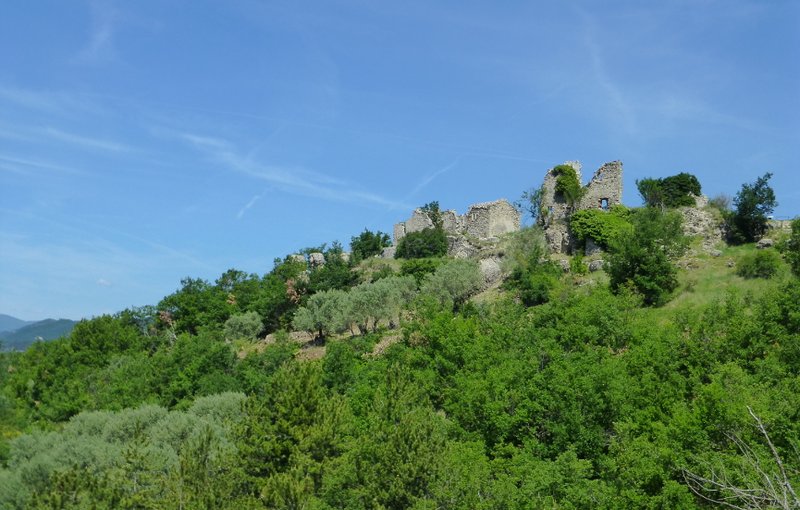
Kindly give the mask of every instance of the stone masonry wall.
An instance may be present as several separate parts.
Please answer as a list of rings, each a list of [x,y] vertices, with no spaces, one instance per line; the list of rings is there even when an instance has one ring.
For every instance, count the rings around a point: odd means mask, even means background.
[[[537,222],[544,228],[546,240],[551,251],[555,253],[566,253],[572,251],[574,242],[569,231],[569,218],[574,211],[593,208],[608,209],[621,203],[622,197],[622,164],[619,160],[605,164],[595,172],[592,178],[585,187],[585,193],[579,203],[571,207],[561,194],[555,192],[557,177],[554,173],[552,168],[546,173],[542,187],[541,210]],[[580,162],[575,161],[569,161],[565,163],[575,169],[579,181],[582,181]]]
[[[449,210],[441,212],[443,228],[448,235],[457,237],[467,235],[481,239],[495,237],[505,233],[516,231],[520,229],[520,213],[505,198],[497,201],[473,204],[463,216],[459,215],[454,210]],[[433,227],[433,223],[423,211],[417,208],[408,220],[399,223],[394,226],[394,246],[407,234]]]

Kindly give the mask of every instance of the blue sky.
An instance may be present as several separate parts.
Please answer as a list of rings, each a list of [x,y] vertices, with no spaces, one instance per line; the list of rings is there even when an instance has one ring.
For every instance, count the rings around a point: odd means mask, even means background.
[[[580,1],[520,2],[331,0],[322,2],[161,0],[133,2],[38,0],[2,2],[0,19],[0,312],[26,319],[50,317],[80,318],[158,302],[187,275],[213,280],[230,267],[261,274],[271,270],[274,259],[304,247],[339,240],[344,244],[365,228],[388,231],[414,207],[433,200],[463,213],[469,204],[504,197],[514,200],[524,189],[540,184],[545,169],[569,159],[584,162],[584,180],[604,162],[621,159],[625,166],[625,203],[639,205],[634,180],[689,171],[699,176],[706,195],[730,194],[769,170],[780,203],[776,216],[800,215],[797,166],[800,153],[800,3],[789,0]]]

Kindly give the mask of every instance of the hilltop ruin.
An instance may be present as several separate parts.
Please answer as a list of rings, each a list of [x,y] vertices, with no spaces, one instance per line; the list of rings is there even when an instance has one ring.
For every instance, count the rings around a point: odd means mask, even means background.
[[[442,226],[448,238],[448,255],[459,257],[468,257],[478,251],[476,244],[495,241],[499,235],[520,230],[521,213],[504,198],[496,201],[472,204],[464,215],[460,215],[454,210],[441,211]],[[393,234],[394,248],[398,245],[399,241],[407,234],[421,231],[427,228],[433,228],[433,222],[423,210],[418,208],[414,210],[409,219],[394,225]],[[390,247],[389,251],[393,256],[393,251]]]
[[[596,171],[590,181],[583,189],[583,195],[577,203],[571,205],[562,194],[556,191],[557,174],[556,167],[552,168],[546,173],[542,187],[541,208],[537,221],[544,230],[546,239],[552,253],[570,253],[574,247],[574,242],[569,229],[569,217],[578,210],[591,209],[598,209],[607,210],[614,206],[622,203],[622,193],[623,189],[622,176],[623,167],[621,161],[614,161],[605,164]],[[574,169],[580,182],[582,182],[581,165],[578,161],[569,161],[564,164]]]

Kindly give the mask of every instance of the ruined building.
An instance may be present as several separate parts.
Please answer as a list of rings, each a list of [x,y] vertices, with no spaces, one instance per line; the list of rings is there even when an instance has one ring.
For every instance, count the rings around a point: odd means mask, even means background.
[[[472,205],[464,215],[459,215],[453,210],[441,211],[442,226],[448,237],[448,255],[460,257],[468,257],[477,251],[476,242],[481,241],[491,241],[503,234],[520,230],[520,212],[504,198],[493,202],[486,202]],[[393,233],[394,247],[407,234],[434,227],[432,220],[420,209],[416,209],[408,220],[395,224]]]
[[[552,252],[557,253],[570,253],[574,247],[574,242],[569,231],[569,218],[575,211],[594,208],[606,210],[621,203],[622,197],[622,164],[619,160],[605,164],[595,172],[592,178],[584,188],[584,193],[577,204],[569,204],[563,195],[555,191],[558,176],[552,167],[547,173],[542,186],[541,211],[538,217],[538,222],[544,229],[547,242]],[[576,161],[569,161],[564,164],[575,169],[579,182],[582,182],[581,169],[580,163]]]

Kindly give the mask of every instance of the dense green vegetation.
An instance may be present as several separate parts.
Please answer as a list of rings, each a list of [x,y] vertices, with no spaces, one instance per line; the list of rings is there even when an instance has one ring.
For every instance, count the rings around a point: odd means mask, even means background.
[[[553,168],[552,173],[556,177],[555,192],[560,195],[568,205],[573,206],[578,203],[585,193],[585,189],[581,184],[576,171],[571,165],[558,165]]]
[[[591,239],[599,246],[605,249],[610,248],[612,240],[631,231],[632,227],[630,220],[632,211],[623,205],[616,205],[608,211],[597,209],[585,209],[577,211],[570,217],[570,230],[580,243],[585,243],[586,239]]]
[[[701,185],[696,176],[683,172],[676,175],[664,178],[647,178],[636,181],[637,188],[646,206],[653,207],[672,208],[695,205],[695,197],[701,195]]]
[[[709,508],[714,500],[753,509],[752,494],[763,508],[797,505],[788,489],[800,487],[800,280],[789,270],[795,268],[800,221],[779,245],[784,256],[749,245],[722,248],[720,256],[697,255],[681,270],[675,263],[687,248],[677,213],[650,207],[580,216],[575,226],[606,247],[607,272],[588,273],[581,255],[569,260],[570,274],[548,256],[542,232],[532,227],[505,238],[501,246],[508,276],[501,289],[489,289],[493,299],[477,299],[485,283],[476,262],[435,257],[396,261],[342,256],[339,244],[300,251],[325,253],[326,265],[308,264],[303,257],[288,257],[263,276],[229,270],[213,283],[189,278],[156,306],[136,308],[81,322],[64,338],[0,357],[0,509],[69,509],[346,509]],[[752,261],[775,270],[769,279],[738,276]]]
[[[728,215],[729,233],[730,241],[737,244],[758,240],[768,230],[768,220],[774,209],[778,204],[773,190],[769,185],[769,180],[772,176],[771,172],[758,178],[755,183],[749,184],[745,183],[734,198],[733,202],[735,209]]]

